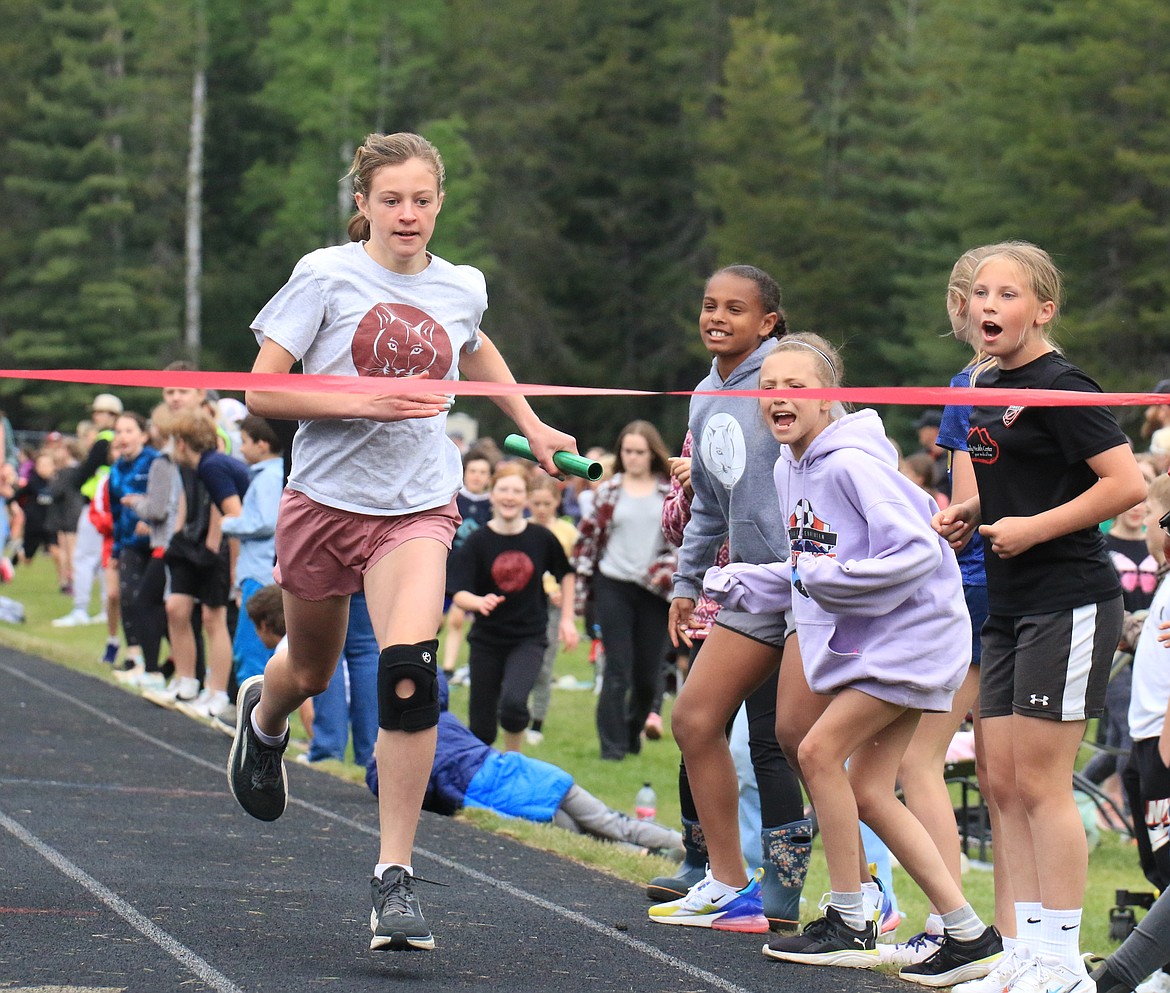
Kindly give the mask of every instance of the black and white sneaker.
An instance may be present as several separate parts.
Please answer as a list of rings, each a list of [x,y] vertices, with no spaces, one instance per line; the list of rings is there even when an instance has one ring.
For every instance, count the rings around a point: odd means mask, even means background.
[[[422,914],[418,899],[414,892],[415,878],[397,865],[384,870],[381,880],[376,877],[371,879],[372,908],[370,922],[372,933],[370,949],[399,951],[422,950],[433,950],[435,944],[433,936]]]
[[[282,743],[278,746],[268,746],[257,740],[251,724],[251,715],[260,699],[264,676],[256,675],[246,680],[238,690],[236,730],[230,753],[227,772],[231,791],[241,807],[255,818],[266,821],[274,821],[284,812],[288,798],[286,777],[283,757],[289,738],[287,729]]]
[[[881,964],[876,945],[876,928],[872,920],[868,921],[863,929],[857,930],[846,924],[837,910],[829,905],[825,910],[825,916],[809,923],[800,934],[774,937],[762,950],[764,955],[779,960],[814,965],[829,965],[857,968],[873,968]]]
[[[902,979],[931,987],[947,987],[987,976],[992,971],[1003,956],[1002,940],[997,929],[989,925],[979,938],[969,941],[961,941],[945,934],[941,946],[934,954],[920,962],[903,966],[898,975]]]

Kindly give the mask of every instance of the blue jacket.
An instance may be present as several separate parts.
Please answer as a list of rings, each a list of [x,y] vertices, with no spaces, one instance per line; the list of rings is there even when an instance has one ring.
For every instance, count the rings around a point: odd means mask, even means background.
[[[518,817],[539,822],[551,821],[560,803],[573,784],[571,775],[557,766],[514,752],[503,753],[483,743],[447,709],[449,695],[446,682],[440,673],[440,715],[436,753],[422,808],[449,816],[463,806],[485,808],[504,816]],[[375,759],[367,765],[367,783],[377,795],[377,773]]]
[[[122,504],[121,497],[130,494],[145,494],[151,463],[159,456],[157,450],[146,445],[133,462],[120,458],[111,466],[109,477],[109,505],[114,524],[113,543],[113,556],[117,556],[123,547],[137,548],[149,551],[150,547],[149,535],[135,535],[135,529],[140,519],[135,510]]]

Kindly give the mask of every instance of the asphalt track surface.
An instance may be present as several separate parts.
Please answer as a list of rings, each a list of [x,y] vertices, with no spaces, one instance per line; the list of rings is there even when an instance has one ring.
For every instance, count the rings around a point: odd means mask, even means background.
[[[324,991],[482,991],[756,993],[915,989],[882,974],[846,969],[804,967],[775,962],[759,954],[763,937],[651,924],[641,888],[447,818],[423,814],[414,863],[417,873],[447,886],[418,886],[437,944],[434,952],[369,952],[369,876],[377,849],[376,804],[365,788],[290,762],[290,809],[272,825],[253,820],[237,807],[227,788],[225,764],[230,741],[221,734],[107,683],[18,652],[0,648],[0,991],[159,993],[174,991],[317,993]]]

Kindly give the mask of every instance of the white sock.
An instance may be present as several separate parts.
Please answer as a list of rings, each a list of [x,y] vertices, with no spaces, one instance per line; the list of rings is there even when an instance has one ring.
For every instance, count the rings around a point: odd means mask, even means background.
[[[1052,910],[1045,908],[1041,911],[1042,922],[1038,942],[1032,946],[1037,954],[1049,959],[1054,959],[1067,968],[1077,972],[1085,971],[1083,961],[1080,957],[1080,927],[1082,919],[1082,910]]]
[[[709,870],[703,882],[704,890],[710,892],[714,895],[718,895],[735,896],[741,891],[737,888],[724,883],[714,878]]]
[[[927,918],[925,923],[924,930],[926,934],[937,936],[943,936],[945,929],[942,916],[936,913],[930,913]]]
[[[865,930],[870,918],[867,918],[862,891],[851,892],[831,891],[829,905],[837,910],[845,924],[851,928],[858,931]]]
[[[399,863],[377,863],[374,869],[374,876],[380,880],[387,869],[393,867],[403,868],[407,874],[413,877],[414,874],[412,866]]]
[[[1040,902],[1016,902],[1014,906],[1015,910],[1017,939],[1031,951],[1035,952],[1038,946],[1041,930],[1042,908]]]
[[[956,910],[942,915],[942,919],[946,934],[959,941],[973,941],[979,938],[984,932],[986,927],[968,902]]]
[[[286,720],[285,729],[277,736],[272,736],[267,734],[259,728],[256,721],[255,708],[253,708],[249,718],[251,726],[253,732],[261,743],[270,747],[277,747],[283,745],[288,726]]]
[[[875,918],[881,905],[881,890],[876,881],[861,882],[861,890],[863,898],[863,910],[867,919]]]
[[[1001,936],[1001,939],[1005,955],[1021,944],[1018,938],[1012,937]]]

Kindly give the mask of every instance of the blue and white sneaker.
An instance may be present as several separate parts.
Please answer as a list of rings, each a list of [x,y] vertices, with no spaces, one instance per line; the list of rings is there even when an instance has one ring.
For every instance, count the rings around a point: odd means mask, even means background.
[[[873,902],[873,918],[875,925],[877,942],[886,942],[893,943],[896,939],[896,931],[901,922],[901,915],[895,908],[893,901],[874,871],[876,867],[871,862],[871,882],[876,885],[878,896]],[[866,893],[867,902],[871,899],[871,894]]]
[[[716,930],[746,933],[769,933],[769,923],[763,912],[761,883],[762,869],[758,871],[744,888],[729,894],[724,888],[716,885],[708,870],[703,879],[694,885],[683,898],[649,907],[648,913],[651,920],[660,923],[709,928]]]
[[[901,966],[920,963],[932,955],[941,947],[944,935],[921,932],[907,941],[894,944],[890,943],[879,945],[879,955],[882,963]]]

